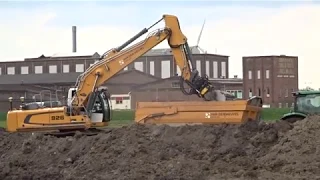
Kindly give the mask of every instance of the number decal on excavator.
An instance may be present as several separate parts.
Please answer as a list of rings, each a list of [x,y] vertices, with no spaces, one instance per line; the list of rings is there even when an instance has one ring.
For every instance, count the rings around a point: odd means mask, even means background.
[[[51,120],[64,120],[64,116],[51,116]]]

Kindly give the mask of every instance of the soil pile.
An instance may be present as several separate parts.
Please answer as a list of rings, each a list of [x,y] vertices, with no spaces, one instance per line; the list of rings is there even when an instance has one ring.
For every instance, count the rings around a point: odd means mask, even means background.
[[[291,179],[315,179],[320,178],[320,130],[320,118],[313,117],[291,125],[285,122],[280,122],[272,124],[268,124],[261,122],[251,122],[241,125],[203,125],[172,127],[164,125],[160,126],[151,126],[133,125],[126,127],[114,129],[109,129],[95,136],[85,136],[79,133],[71,137],[60,138],[48,136],[38,133],[28,133],[10,134],[0,131],[0,179],[98,179],[135,179],[139,180],[150,179],[168,180],[175,179],[193,179],[197,180],[216,179]]]

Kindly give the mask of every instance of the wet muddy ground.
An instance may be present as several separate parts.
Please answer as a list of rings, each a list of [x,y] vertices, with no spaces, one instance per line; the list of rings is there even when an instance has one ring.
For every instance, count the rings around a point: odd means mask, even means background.
[[[312,117],[291,125],[285,122],[266,124],[262,122],[251,122],[241,125],[202,125],[174,127],[166,126],[152,126],[132,125],[122,128],[108,129],[95,136],[85,136],[79,133],[74,136],[62,138],[47,136],[40,133],[22,133],[10,134],[3,131],[0,132],[0,180],[11,179],[103,179],[109,180],[118,179],[135,179],[139,180],[148,179],[156,180],[187,179],[199,180],[242,179],[278,179],[282,180],[303,179],[320,179],[320,117]]]

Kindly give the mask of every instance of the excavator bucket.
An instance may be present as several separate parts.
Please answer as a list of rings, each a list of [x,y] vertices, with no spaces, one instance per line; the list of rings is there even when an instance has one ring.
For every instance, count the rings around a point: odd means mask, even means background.
[[[249,120],[259,120],[261,115],[262,107],[262,99],[259,97],[253,97],[247,100],[218,101],[196,101],[174,102],[137,102],[135,116],[135,122],[143,124],[166,124],[173,125],[196,124],[219,124],[223,123],[232,124],[239,124],[244,123]]]

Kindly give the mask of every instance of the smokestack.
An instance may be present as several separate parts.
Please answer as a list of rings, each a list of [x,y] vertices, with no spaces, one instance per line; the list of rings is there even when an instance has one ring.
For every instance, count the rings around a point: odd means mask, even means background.
[[[76,51],[76,44],[77,46],[76,39],[76,26],[72,26],[72,42],[73,48],[72,46],[73,49],[74,54]]]

